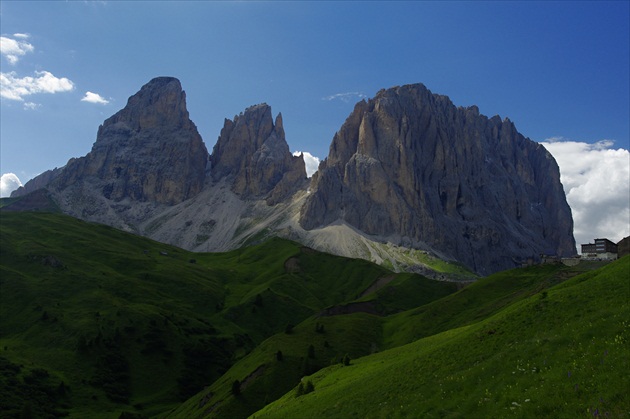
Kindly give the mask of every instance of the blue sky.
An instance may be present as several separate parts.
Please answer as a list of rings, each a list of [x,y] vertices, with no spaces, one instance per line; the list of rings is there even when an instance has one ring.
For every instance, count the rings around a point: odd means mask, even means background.
[[[482,114],[509,117],[522,134],[534,140],[577,143],[592,151],[630,149],[630,2],[391,2],[199,2],[84,2],[0,1],[0,30],[3,38],[0,167],[1,173],[14,173],[23,183],[42,171],[64,165],[69,158],[85,155],[92,147],[99,124],[126,105],[127,98],[153,77],[167,75],[179,78],[187,93],[188,109],[210,152],[225,120],[252,105],[266,101],[275,113],[282,112],[289,147],[325,158],[332,138],[359,99],[371,97],[380,89],[420,81],[435,93],[446,95],[458,106],[478,105]]]

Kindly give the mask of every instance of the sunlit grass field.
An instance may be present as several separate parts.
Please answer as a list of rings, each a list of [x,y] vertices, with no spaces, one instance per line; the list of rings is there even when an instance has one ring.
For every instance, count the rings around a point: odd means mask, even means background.
[[[630,257],[626,257],[597,271],[585,273],[554,287],[514,303],[478,322],[450,330],[380,353],[354,360],[350,366],[335,365],[306,378],[313,382],[315,391],[299,397],[292,391],[252,416],[255,417],[487,417],[626,417],[630,414],[629,343],[630,336],[629,283],[629,267]]]
[[[3,417],[120,417],[250,417],[590,417],[628,417],[630,258],[611,263],[582,263],[574,268],[558,264],[536,266],[496,273],[463,288],[456,283],[433,281],[416,274],[396,274],[369,262],[324,254],[280,238],[227,253],[193,253],[110,228],[58,214],[0,212],[0,409]],[[310,382],[314,391],[303,391]]]

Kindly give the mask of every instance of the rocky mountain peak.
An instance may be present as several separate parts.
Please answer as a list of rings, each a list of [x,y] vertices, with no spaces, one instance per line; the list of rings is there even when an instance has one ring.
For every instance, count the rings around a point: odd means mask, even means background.
[[[232,120],[225,119],[223,128],[210,158],[212,178],[216,180],[226,177],[230,179],[233,191],[244,198],[265,198],[271,204],[276,203],[298,187],[307,179],[303,157],[293,157],[286,142],[281,113],[277,115],[274,122],[270,106],[264,103],[248,108]]]
[[[380,261],[382,245],[386,241],[395,247],[428,250],[443,258],[458,261],[477,273],[485,274],[513,267],[542,253],[562,256],[575,254],[572,216],[560,182],[558,165],[543,146],[522,136],[508,118],[482,116],[476,106],[456,107],[448,97],[434,94],[421,84],[399,86],[379,91],[373,99],[359,101],[332,140],[328,156],[308,183],[303,156],[292,156],[286,140],[281,113],[274,118],[270,106],[264,103],[250,107],[232,119],[226,119],[210,157],[187,110],[185,93],[176,78],[162,77],[151,80],[129,99],[125,107],[100,126],[92,150],[86,156],[70,160],[65,167],[46,172],[26,184],[16,195],[46,186],[50,197],[65,213],[135,231],[163,241],[203,251],[227,250],[259,234],[284,234],[308,245],[354,257],[360,256]],[[398,260],[398,250],[392,250],[389,261]]]
[[[130,97],[125,107],[107,120],[99,127],[96,140],[90,152],[86,156],[70,160],[67,165],[56,173],[54,179],[50,179],[47,186],[61,194],[77,196],[86,193],[97,195],[111,201],[117,202],[127,198],[133,201],[162,203],[171,205],[187,199],[200,192],[204,183],[208,153],[194,123],[190,120],[186,105],[186,97],[179,80],[171,77],[158,77],[143,86],[138,93]],[[73,198],[67,198],[70,206],[79,207]],[[36,180],[33,184],[42,187],[41,182]],[[99,212],[92,208],[85,211]]]
[[[516,261],[544,253],[571,255],[575,253],[575,243],[572,234],[572,217],[559,178],[559,171],[554,159],[543,147],[519,134],[511,121],[498,117],[488,118],[480,114],[477,107],[456,108],[447,96],[434,95],[420,83],[381,90],[372,100],[359,102],[333,139],[329,155],[312,181],[310,193],[301,211],[300,223],[306,230],[322,227],[341,220],[366,233],[408,243],[422,243],[465,264],[476,272],[485,273],[515,266]]]
[[[162,128],[167,127],[171,129],[184,128],[189,130],[191,122],[186,106],[186,95],[178,79],[171,77],[156,77],[142,87],[139,92],[129,98],[126,107],[104,122],[101,129],[107,129],[110,125],[123,124],[133,130]]]

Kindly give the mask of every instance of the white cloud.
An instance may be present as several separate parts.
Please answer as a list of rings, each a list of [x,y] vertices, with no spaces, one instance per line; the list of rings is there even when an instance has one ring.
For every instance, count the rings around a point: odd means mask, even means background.
[[[55,93],[72,91],[74,88],[74,83],[70,80],[66,78],[59,78],[47,71],[37,71],[34,78],[29,76],[21,78],[14,72],[4,73],[0,73],[0,96],[7,99],[19,101],[23,101],[25,96],[41,93]]]
[[[98,94],[93,92],[87,91],[85,95],[81,100],[81,101],[98,104],[104,104],[104,105],[109,103],[110,102]]]
[[[0,197],[6,197],[10,196],[11,192],[22,186],[22,184],[18,177],[13,173],[4,173],[0,178]]]
[[[34,110],[40,107],[42,105],[31,102],[25,102],[23,105],[24,109],[27,110]]]
[[[310,177],[317,171],[320,162],[320,158],[313,156],[310,152],[296,151],[292,153],[294,156],[298,156],[302,153],[305,162],[305,166],[308,178]]]
[[[18,34],[20,33],[12,35],[15,37],[20,39],[14,39],[4,36],[0,37],[0,54],[6,58],[11,65],[15,65],[19,60],[23,56],[27,53],[32,52],[34,49],[33,45],[24,40],[30,37],[26,34]]]
[[[551,138],[542,143],[555,158],[560,168],[561,178],[569,204],[572,210],[574,222],[574,234],[579,252],[581,244],[592,243],[595,238],[607,238],[616,243],[624,237],[630,235],[630,151],[623,149],[613,149],[614,141],[603,140],[594,144],[572,141],[561,138]]]
[[[347,92],[343,93],[338,93],[328,96],[322,98],[322,100],[330,101],[335,100],[340,100],[344,102],[348,102],[353,101],[360,99],[362,99],[368,97],[364,94],[360,92]]]

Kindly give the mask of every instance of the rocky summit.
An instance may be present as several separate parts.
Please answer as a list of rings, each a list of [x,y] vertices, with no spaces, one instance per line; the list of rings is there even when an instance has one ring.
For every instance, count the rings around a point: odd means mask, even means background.
[[[481,116],[477,107],[456,108],[447,97],[433,94],[420,83],[380,91],[372,100],[359,102],[332,141],[328,158],[322,163],[312,181],[311,192],[301,211],[300,224],[306,229],[315,229],[341,219],[367,234],[398,238],[400,244],[411,246],[420,242],[461,262],[480,273],[488,273],[514,266],[515,262],[540,254],[575,255],[572,216],[561,185],[558,166],[552,156],[540,145],[519,134],[511,120]]]
[[[70,160],[63,170],[56,169],[56,176],[48,180],[48,187],[61,192],[73,187],[81,189],[88,182],[91,188],[96,188],[104,198],[117,202],[126,198],[141,202],[148,201],[173,205],[190,198],[200,192],[203,186],[208,158],[208,153],[194,123],[190,120],[186,106],[186,96],[178,80],[170,77],[159,77],[144,85],[138,93],[130,97],[125,108],[109,118],[99,127],[96,140],[90,153],[83,157]],[[35,187],[42,180],[36,177],[33,181]],[[28,182],[24,190],[31,189]]]
[[[253,105],[232,119],[227,119],[210,156],[186,108],[185,93],[177,79],[162,76],[149,82],[130,98],[126,107],[102,123],[92,150],[86,156],[70,160],[66,166],[40,175],[12,195],[17,196],[45,187],[60,210],[83,219],[100,222],[196,251],[228,250],[276,235],[299,241],[308,246],[345,256],[365,258],[398,270],[415,270],[431,276],[431,270],[423,265],[427,255],[460,263],[476,273],[485,274],[515,266],[544,254],[563,256],[575,254],[572,216],[563,191],[556,162],[543,146],[522,136],[510,120],[480,115],[477,107],[455,107],[447,97],[434,94],[420,83],[382,90],[372,99],[359,102],[333,139],[329,154],[310,181],[306,176],[303,156],[291,156],[284,131],[281,113],[274,118],[268,104]]]
[[[307,177],[303,158],[292,155],[286,141],[282,121],[282,115],[278,114],[274,122],[272,118],[271,107],[265,103],[248,108],[232,120],[226,119],[211,157],[212,169],[212,176],[215,181],[228,176],[232,184],[232,189],[236,194],[248,198],[262,197],[272,204],[287,198],[298,187],[303,186]]]

